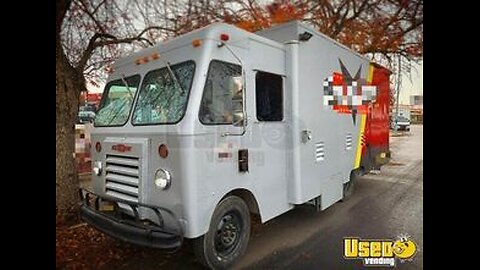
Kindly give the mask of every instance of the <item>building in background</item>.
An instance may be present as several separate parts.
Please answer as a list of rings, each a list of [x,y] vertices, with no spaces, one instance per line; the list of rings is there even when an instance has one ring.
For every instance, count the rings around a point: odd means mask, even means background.
[[[423,123],[423,60],[418,63],[412,63],[411,72],[407,74],[402,75],[401,83],[401,87],[399,95],[399,110],[398,112],[399,116],[404,116],[410,119],[412,124],[416,124]],[[392,110],[391,115],[393,117],[395,113],[395,106],[392,106]]]
[[[410,106],[411,122],[414,123],[423,123],[423,95],[411,95],[410,98]]]
[[[423,95],[411,95],[410,98],[410,105],[415,106],[422,106],[423,108]]]
[[[412,124],[422,124],[423,122],[423,95],[411,95],[408,104],[402,103],[399,104],[398,109],[398,116],[408,118]],[[394,119],[395,111],[396,107],[394,105],[391,109],[391,111],[390,115],[391,119]]]
[[[90,173],[91,169],[91,164],[90,151],[91,145],[90,134],[95,116],[95,113],[99,105],[101,98],[101,93],[82,92],[80,96],[79,111],[77,122],[75,126],[75,164],[77,171],[80,175]]]
[[[80,106],[87,106],[94,107],[95,111],[97,109],[101,99],[102,94],[100,93],[82,92],[80,96]]]

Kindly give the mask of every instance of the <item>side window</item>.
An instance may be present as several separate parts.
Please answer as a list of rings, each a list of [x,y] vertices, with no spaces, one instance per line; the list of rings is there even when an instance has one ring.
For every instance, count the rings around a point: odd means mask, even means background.
[[[241,66],[219,61],[214,59],[210,64],[199,113],[199,119],[202,124],[231,124],[233,119],[232,108],[232,98],[233,94],[229,89],[229,78],[233,76],[241,76]]]
[[[256,75],[256,103],[257,119],[260,121],[283,121],[283,80],[281,76],[265,72],[258,71]]]

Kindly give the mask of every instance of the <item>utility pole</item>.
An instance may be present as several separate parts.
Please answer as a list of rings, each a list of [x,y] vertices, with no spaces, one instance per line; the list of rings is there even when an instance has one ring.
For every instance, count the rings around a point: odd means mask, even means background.
[[[396,134],[398,130],[398,124],[397,126],[398,118],[399,100],[399,95],[401,83],[401,56],[402,55],[398,56],[398,70],[397,79],[396,102],[396,106],[394,119],[395,121],[395,123],[394,130]]]

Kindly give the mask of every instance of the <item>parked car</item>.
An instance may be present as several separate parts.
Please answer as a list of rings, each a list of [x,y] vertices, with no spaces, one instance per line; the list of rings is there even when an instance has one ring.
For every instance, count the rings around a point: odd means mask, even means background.
[[[93,123],[94,120],[96,115],[93,111],[79,111],[78,118],[78,122],[81,123]]]
[[[395,122],[395,116],[391,121],[391,129],[394,130],[395,130],[395,126],[397,126],[397,130],[401,130],[410,131],[410,119],[409,119],[406,117],[402,116],[398,116],[396,121]]]

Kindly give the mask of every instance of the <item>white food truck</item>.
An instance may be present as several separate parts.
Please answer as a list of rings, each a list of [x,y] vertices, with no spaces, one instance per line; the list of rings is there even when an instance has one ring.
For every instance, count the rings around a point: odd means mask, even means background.
[[[135,244],[158,248],[178,248],[185,238],[192,240],[195,254],[200,262],[208,267],[218,269],[229,268],[246,250],[250,232],[250,214],[257,214],[263,223],[307,202],[312,203],[321,211],[351,194],[355,176],[388,162],[388,100],[384,103],[389,87],[387,70],[304,24],[294,21],[253,34],[228,24],[216,23],[132,54],[115,62],[110,71],[91,135],[92,145],[92,190],[81,189],[81,217],[95,228],[111,236]],[[377,139],[370,142],[368,134]]]

